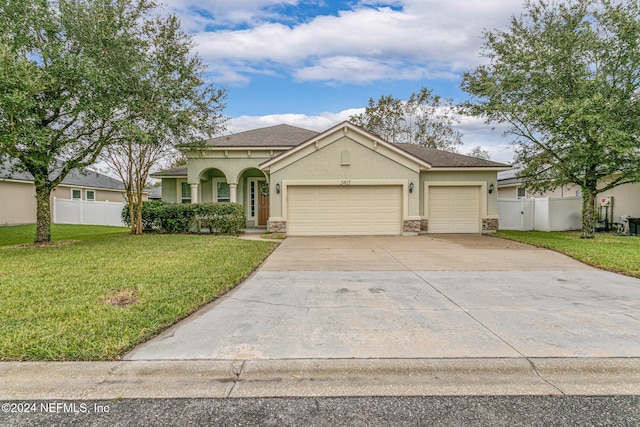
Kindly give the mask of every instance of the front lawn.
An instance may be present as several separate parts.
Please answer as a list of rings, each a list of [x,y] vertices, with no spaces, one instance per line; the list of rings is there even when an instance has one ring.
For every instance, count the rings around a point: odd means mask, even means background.
[[[87,226],[69,226],[64,235],[72,240],[59,245],[32,247],[0,247],[0,360],[101,360],[116,359],[121,355],[235,286],[251,273],[275,247],[277,243],[198,235],[152,235],[134,236],[123,232],[123,228],[101,231]],[[17,232],[15,227],[0,227],[0,242],[4,245]],[[13,237],[13,243],[27,243],[33,239],[32,234],[25,242]]]
[[[82,225],[84,226],[60,224],[51,224],[51,241],[72,240],[84,240],[102,237],[115,234],[122,234],[128,232],[130,228],[122,227],[100,226]],[[7,246],[30,243],[34,241],[36,228],[35,223],[30,225],[10,226],[0,226],[0,247]]]
[[[569,256],[590,265],[606,270],[640,278],[640,237],[634,236],[620,236],[608,234],[596,234],[595,239],[579,239],[580,233],[576,232],[498,231],[496,236],[526,243],[554,250]]]

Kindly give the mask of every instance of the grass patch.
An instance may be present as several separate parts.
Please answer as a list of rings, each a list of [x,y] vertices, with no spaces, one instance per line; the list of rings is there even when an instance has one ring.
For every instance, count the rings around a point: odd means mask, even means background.
[[[286,238],[287,237],[286,233],[266,233],[259,236],[262,238],[267,239],[282,240]]]
[[[580,239],[580,233],[576,232],[498,231],[496,236],[554,250],[590,265],[606,270],[640,278],[640,238],[635,236],[620,236],[608,234],[597,234],[595,239]]]
[[[65,236],[79,241],[70,245],[35,247],[6,247],[0,250],[0,360],[113,360],[238,284],[253,271],[276,246],[275,242],[241,240],[234,237],[219,237],[196,235],[152,235],[134,236],[121,231],[89,229],[84,226],[70,226],[72,229],[56,230],[57,239]],[[0,241],[4,242],[4,226],[0,231]],[[24,243],[13,237],[12,244]]]
[[[52,242],[73,240],[86,240],[96,238],[100,238],[111,235],[127,233],[129,229],[125,227],[97,226],[85,225],[80,226],[76,225],[56,224],[51,224],[51,238]],[[29,225],[7,226],[0,226],[0,247],[33,243],[35,237],[36,227],[35,223]]]

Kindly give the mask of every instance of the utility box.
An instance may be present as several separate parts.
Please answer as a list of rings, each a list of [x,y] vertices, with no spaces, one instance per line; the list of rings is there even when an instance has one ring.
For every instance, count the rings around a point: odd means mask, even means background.
[[[639,235],[640,229],[640,218],[628,218],[629,226],[629,234],[632,235]]]

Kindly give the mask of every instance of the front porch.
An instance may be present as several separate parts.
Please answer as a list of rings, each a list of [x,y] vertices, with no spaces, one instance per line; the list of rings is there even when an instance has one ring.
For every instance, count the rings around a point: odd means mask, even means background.
[[[182,184],[183,188],[183,202],[198,203],[238,203],[244,206],[247,219],[246,226],[250,229],[266,229],[269,216],[269,188],[266,175],[257,168],[247,168],[234,177],[230,174],[226,174],[222,169],[210,168],[201,172],[198,178],[198,183],[187,183],[186,179]]]

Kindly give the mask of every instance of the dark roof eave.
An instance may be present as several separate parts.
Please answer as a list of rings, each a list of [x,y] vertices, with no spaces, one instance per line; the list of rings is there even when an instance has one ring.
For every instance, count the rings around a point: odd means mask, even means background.
[[[463,165],[458,166],[433,166],[431,170],[446,169],[450,170],[453,169],[472,169],[476,170],[499,171],[510,170],[512,166],[485,166]]]
[[[177,175],[163,174],[159,173],[157,174],[150,174],[149,176],[153,178],[186,178],[189,176],[185,174]]]

